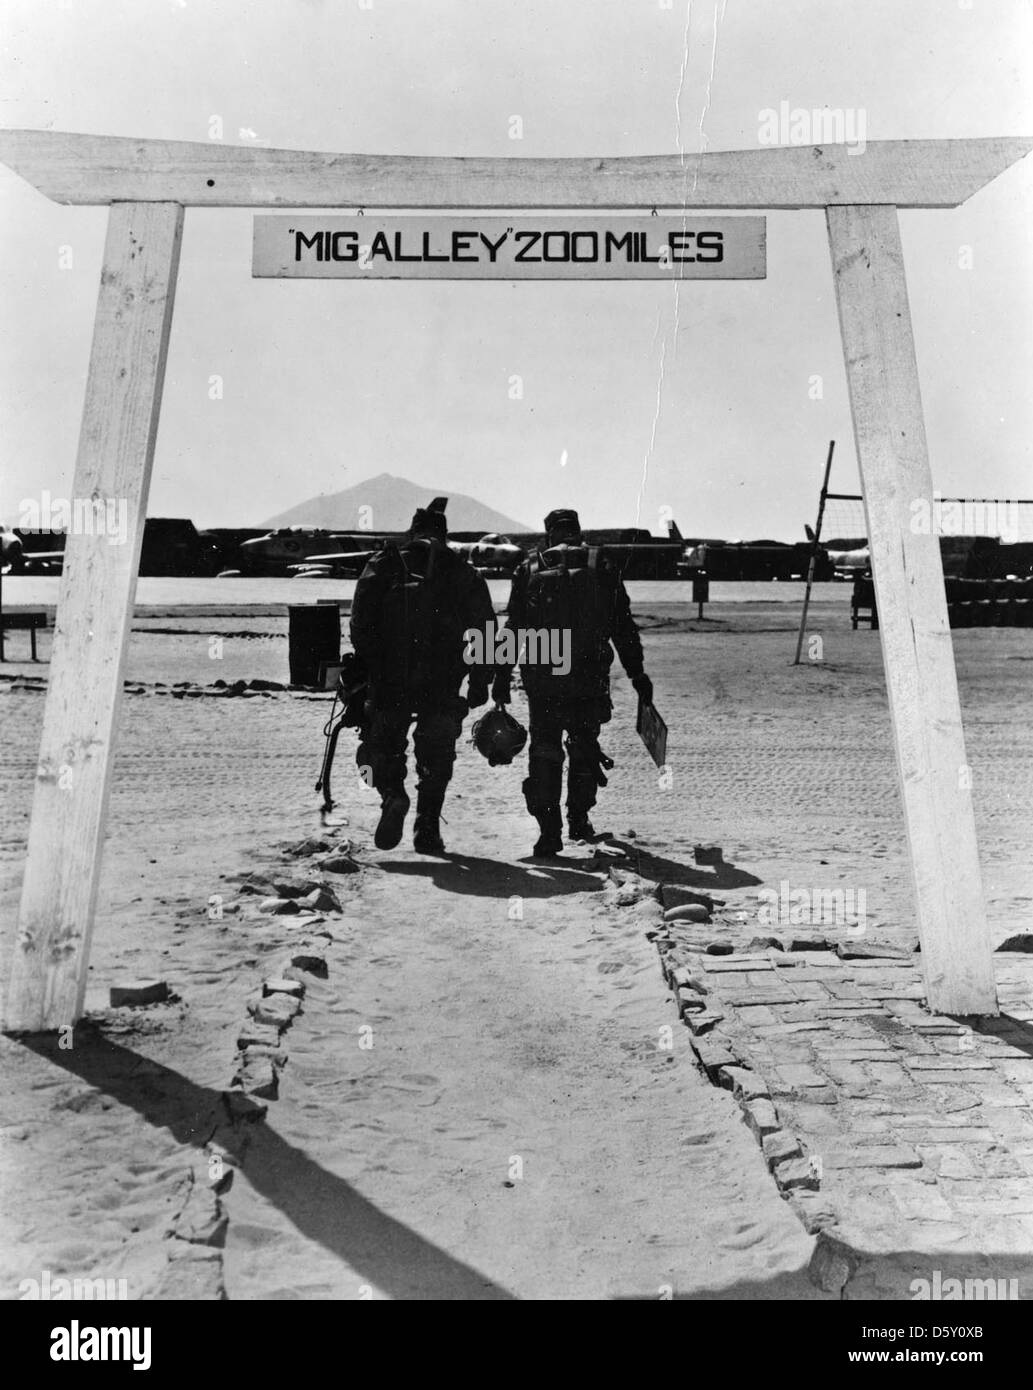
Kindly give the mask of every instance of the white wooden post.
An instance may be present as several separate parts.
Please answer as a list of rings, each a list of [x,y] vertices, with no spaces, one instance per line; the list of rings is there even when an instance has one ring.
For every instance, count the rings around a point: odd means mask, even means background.
[[[932,518],[932,483],[896,206],[828,206],[827,223],[865,509],[887,686],[911,864],[928,1002],[933,1011],[961,1015],[998,1013],[992,952],[986,918],[940,549]]]
[[[75,1022],[82,1013],[128,634],[130,630],[174,298],[184,211],[177,203],[113,203],[110,210],[75,475],[73,499],[99,517],[109,501],[124,509],[127,529],[124,542],[70,527],[60,588],[17,934],[2,1018],[5,1031],[49,1031]]]

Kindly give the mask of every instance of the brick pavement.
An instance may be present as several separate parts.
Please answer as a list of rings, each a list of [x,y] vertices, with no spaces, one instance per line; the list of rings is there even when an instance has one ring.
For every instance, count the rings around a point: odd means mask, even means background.
[[[655,937],[668,981],[700,1064],[714,1084],[732,1090],[784,1197],[818,1239],[811,1271],[816,1283],[845,1297],[910,1298],[915,1278],[994,1278],[1009,1296],[1033,1297],[1033,956],[1016,952],[996,954],[1001,1016],[968,1020],[934,1015],[927,1009],[918,953],[839,935],[757,937],[756,929],[740,922],[661,921]]]

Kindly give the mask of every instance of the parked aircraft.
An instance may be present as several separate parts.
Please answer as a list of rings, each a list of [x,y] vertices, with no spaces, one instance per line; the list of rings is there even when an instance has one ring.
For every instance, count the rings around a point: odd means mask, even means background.
[[[824,547],[833,569],[834,578],[849,578],[858,572],[863,573],[871,569],[870,550],[864,538],[859,538],[857,544],[837,547],[832,543],[833,548]],[[809,541],[814,542],[814,530],[808,525],[804,528]]]
[[[354,577],[361,573],[368,559],[391,540],[402,541],[402,535],[388,532],[337,533],[319,529],[292,526],[272,530],[266,535],[244,540],[239,545],[240,567],[243,573],[288,574],[297,577]],[[507,537],[496,533],[487,533],[477,540],[449,541],[450,548],[467,559],[479,570],[490,575],[509,575],[526,553]]]
[[[769,540],[735,541],[705,542],[689,548],[678,572],[688,578],[700,570],[705,571],[711,581],[791,581],[807,577],[812,547],[804,542],[790,544]],[[832,578],[833,570],[823,547],[818,548],[814,579],[822,581]]]
[[[449,548],[467,559],[480,573],[489,577],[504,577],[510,575],[526,553],[507,538],[496,533],[489,533],[477,541],[448,541]],[[288,565],[288,571],[296,577],[317,578],[353,577],[360,574],[366,562],[383,544],[385,540],[402,538],[382,537],[374,549],[345,553],[309,554],[302,563]]]
[[[510,575],[525,557],[525,551],[506,536],[496,533],[487,533],[476,542],[450,541],[448,547],[465,558],[482,574],[493,577],[504,577]]]
[[[831,550],[827,552],[835,573],[836,577],[847,577],[858,572],[863,573],[871,569],[871,559],[869,547],[865,546],[854,550]]]
[[[4,572],[17,572],[23,567],[23,549],[21,539],[12,531],[0,526],[0,569]]]
[[[266,535],[242,541],[239,547],[240,568],[244,574],[290,574],[317,566],[327,569],[332,577],[355,577],[383,541],[370,533],[359,536],[297,526],[273,529]]]
[[[300,563],[287,566],[287,573],[292,577],[323,578],[355,578],[360,575],[370,557],[377,552],[374,548],[366,551],[361,551],[310,556]]]
[[[4,573],[19,574],[29,573],[38,574],[59,573],[63,562],[63,550],[45,551],[26,551],[21,537],[13,530],[0,525],[0,568]]]

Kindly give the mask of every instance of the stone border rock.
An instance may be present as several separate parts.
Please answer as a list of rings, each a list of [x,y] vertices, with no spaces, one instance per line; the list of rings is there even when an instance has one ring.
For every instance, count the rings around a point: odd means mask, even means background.
[[[224,1162],[219,1148],[210,1142],[205,1147],[205,1158],[198,1160],[188,1172],[185,1200],[165,1231],[166,1266],[156,1285],[144,1296],[148,1300],[224,1300],[226,1296],[222,1255],[228,1222],[219,1194],[227,1189],[232,1178],[232,1171]]]
[[[272,869],[246,875],[240,885],[238,906],[254,905],[254,915],[291,917],[291,929],[300,928],[298,944],[282,958],[248,1002],[248,1017],[238,1031],[236,1068],[229,1087],[260,1104],[278,1097],[280,1076],[288,1060],[283,1038],[297,1014],[302,1012],[308,977],[328,979],[327,947],[333,939],[333,930],[323,928],[328,916],[343,914],[342,906],[333,887],[322,877],[314,878]],[[296,861],[307,857],[321,874],[347,875],[360,870],[348,844],[315,837],[281,847],[284,855]]]
[[[233,1075],[222,1095],[224,1111],[185,1178],[183,1202],[164,1231],[166,1265],[156,1284],[143,1295],[150,1300],[225,1300],[223,1253],[230,1220],[222,1198],[232,1185],[234,1170],[245,1161],[248,1126],[267,1117],[269,1103],[278,1098],[280,1078],[288,1060],[284,1037],[301,1011],[309,980],[329,978],[328,947],[335,934],[323,923],[343,911],[334,887],[322,877],[308,878],[274,869],[242,874],[237,901],[221,905],[224,912],[258,924],[264,918],[286,916],[285,927],[299,936],[296,944],[289,946],[247,1001],[247,1015],[237,1031]],[[320,873],[343,875],[360,870],[346,842],[319,837],[279,847],[286,858],[309,858]],[[127,1002],[147,1003],[154,981],[120,986],[133,995]]]
[[[313,694],[308,687],[293,687],[282,682],[256,678],[249,680],[241,678],[229,683],[222,678],[205,685],[187,681],[173,683],[126,680],[122,684],[124,694],[166,696],[178,699],[187,698],[242,698],[275,697],[281,694],[295,695],[303,693]],[[48,677],[30,673],[0,673],[0,690],[12,692],[46,693]],[[328,699],[326,692],[318,692],[315,698]]]
[[[725,1014],[707,1005],[709,990],[700,974],[667,959],[672,942],[669,924],[675,922],[708,927],[719,901],[693,890],[675,888],[672,892],[638,874],[616,865],[609,867],[609,883],[603,898],[611,907],[635,907],[637,914],[657,921],[656,929],[648,933],[660,952],[663,977],[674,995],[680,1019],[691,1032],[691,1046],[700,1067],[714,1086],[731,1091],[768,1164],[768,1168],[784,1197],[802,1191],[818,1191],[821,1179],[813,1164],[805,1158],[803,1145],[791,1131],[782,1127],[767,1084],[738,1049],[734,1039],[719,1028]],[[708,939],[700,949],[722,957],[722,965],[768,966],[768,953],[735,953],[731,945],[713,940],[712,930],[702,933]],[[797,1210],[808,1231],[814,1231],[813,1217]],[[825,1221],[835,1219],[830,1211]]]
[[[334,888],[322,874],[353,874],[361,869],[346,841],[314,837],[280,846],[285,859],[309,859],[320,877],[307,877],[273,868],[240,875],[237,900],[221,905],[224,912],[243,921],[285,917],[284,926],[299,939],[284,952],[248,1000],[246,1016],[237,1031],[234,1071],[222,1097],[226,1115],[204,1146],[204,1155],[190,1171],[185,1201],[166,1231],[167,1266],[157,1286],[147,1297],[159,1299],[225,1299],[222,1253],[230,1219],[219,1197],[228,1190],[247,1150],[247,1126],[266,1118],[269,1103],[278,1099],[281,1075],[288,1062],[285,1036],[302,1009],[308,981],[329,977],[328,948],[335,933],[323,924],[344,911]]]

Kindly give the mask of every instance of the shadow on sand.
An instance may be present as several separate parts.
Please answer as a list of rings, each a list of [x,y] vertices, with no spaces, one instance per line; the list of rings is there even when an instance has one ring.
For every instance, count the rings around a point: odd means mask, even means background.
[[[579,868],[573,859],[566,866],[560,856],[546,860],[523,861],[515,863],[462,854],[449,854],[442,857],[423,860],[379,860],[374,867],[386,872],[430,878],[437,888],[451,893],[496,898],[519,896],[526,898],[545,898],[577,893],[600,891],[604,885],[599,876],[599,867],[587,861]]]
[[[262,1118],[231,1121],[222,1092],[197,1085],[182,1075],[114,1043],[86,1022],[76,1027],[74,1049],[61,1050],[56,1035],[21,1035],[15,1040],[138,1113],[149,1124],[168,1131],[179,1143],[202,1148],[217,1130],[226,1147],[243,1151],[243,1171],[252,1187],[275,1206],[308,1239],[316,1241],[369,1282],[397,1300],[508,1300],[515,1296],[381,1210],[346,1181],[328,1171],[284,1139]]]
[[[610,846],[621,850],[627,857],[629,867],[644,877],[667,884],[707,890],[727,890],[759,885],[762,879],[725,861],[721,849],[707,849],[707,864],[687,865],[647,850],[635,842],[607,836],[606,841]]]

